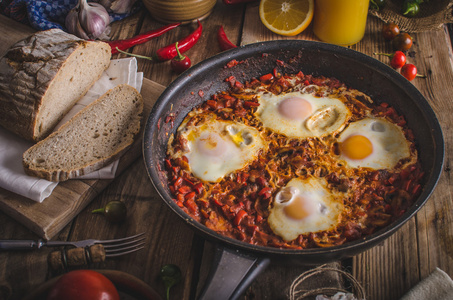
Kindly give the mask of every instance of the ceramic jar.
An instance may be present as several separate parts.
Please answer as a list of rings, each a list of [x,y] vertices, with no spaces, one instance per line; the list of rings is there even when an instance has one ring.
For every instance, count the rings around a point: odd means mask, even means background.
[[[212,11],[217,1],[215,0],[143,0],[144,5],[150,13],[152,17],[158,21],[166,23],[171,23],[176,22],[187,23],[206,18]]]

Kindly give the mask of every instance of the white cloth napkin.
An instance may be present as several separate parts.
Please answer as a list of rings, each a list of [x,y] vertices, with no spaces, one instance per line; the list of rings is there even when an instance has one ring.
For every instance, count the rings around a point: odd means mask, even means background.
[[[42,202],[45,198],[49,197],[58,183],[49,181],[26,175],[23,169],[22,162],[22,154],[33,144],[21,138],[0,127],[0,187],[38,202]],[[74,107],[64,118],[57,127],[58,128],[70,119],[79,111],[110,89],[120,84],[128,84],[134,87],[140,92],[143,80],[143,72],[137,72],[137,61],[133,56],[131,58],[112,60],[109,67],[95,84],[91,88],[88,92]],[[76,179],[111,179],[115,177],[118,161],[115,162],[101,169],[79,177]]]
[[[436,268],[428,277],[424,279],[403,296],[400,300],[424,300],[429,299],[444,300],[448,300],[453,299],[453,281],[447,273],[438,268]]]

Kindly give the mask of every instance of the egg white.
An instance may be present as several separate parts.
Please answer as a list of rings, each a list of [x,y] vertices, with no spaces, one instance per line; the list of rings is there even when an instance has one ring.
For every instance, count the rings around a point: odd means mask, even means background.
[[[340,99],[329,97],[317,97],[311,94],[296,92],[286,93],[278,95],[268,92],[262,92],[258,94],[258,98],[260,105],[255,114],[261,121],[265,127],[291,138],[299,138],[320,137],[324,135],[341,131],[344,127],[351,114],[346,105]],[[284,101],[291,98],[301,98],[311,104],[311,111],[308,116],[300,118],[288,118],[279,111],[279,106]]]
[[[356,135],[361,135],[367,138],[372,143],[372,153],[363,159],[352,159],[345,153],[340,153],[340,158],[344,160],[349,167],[356,168],[362,167],[374,169],[392,169],[401,159],[410,157],[411,155],[409,143],[406,139],[402,130],[399,126],[390,122],[382,118],[366,118],[359,121],[351,123],[339,136],[338,140],[340,144],[350,137]]]
[[[334,229],[340,220],[340,215],[343,210],[343,204],[340,195],[335,195],[327,189],[327,183],[324,178],[309,177],[305,179],[299,178],[293,179],[275,195],[268,219],[269,226],[275,234],[279,236],[286,241],[292,241],[302,234],[327,230]],[[304,197],[306,205],[310,207],[310,213],[305,217],[300,219],[296,219],[288,215],[286,208],[294,201],[296,201],[297,197]]]
[[[203,181],[212,182],[219,182],[223,177],[232,172],[243,168],[249,163],[255,160],[260,152],[266,145],[258,130],[250,126],[243,124],[230,121],[217,120],[214,118],[205,118],[202,122],[195,125],[187,122],[179,129],[179,134],[187,143],[182,155],[187,157],[192,174]]]

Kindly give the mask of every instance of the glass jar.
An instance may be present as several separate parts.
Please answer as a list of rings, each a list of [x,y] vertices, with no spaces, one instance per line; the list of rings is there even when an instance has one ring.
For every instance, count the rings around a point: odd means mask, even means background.
[[[315,0],[315,8],[313,22],[313,30],[316,36],[322,41],[329,43],[345,46],[352,45],[360,41],[364,36],[368,11],[369,0]]]

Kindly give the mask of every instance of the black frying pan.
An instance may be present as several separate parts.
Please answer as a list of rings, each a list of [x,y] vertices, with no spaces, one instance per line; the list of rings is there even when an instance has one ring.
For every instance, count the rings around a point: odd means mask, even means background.
[[[149,177],[165,203],[191,227],[198,233],[219,245],[211,281],[207,285],[201,299],[211,299],[214,295],[218,299],[236,299],[267,264],[271,258],[295,260],[307,264],[318,264],[353,256],[374,246],[388,237],[414,215],[427,200],[436,185],[442,169],[444,153],[444,142],[440,126],[434,113],[425,99],[413,85],[398,73],[386,65],[366,55],[340,46],[310,41],[287,40],[252,44],[221,53],[198,64],[184,73],[168,86],[156,103],[149,117],[145,128],[143,149],[145,162]],[[281,249],[253,245],[225,237],[209,229],[195,221],[174,203],[168,187],[168,181],[164,173],[164,161],[169,134],[173,133],[190,110],[217,92],[228,89],[228,84],[224,79],[232,75],[242,82],[271,72],[276,67],[280,73],[296,73],[301,72],[318,76],[335,77],[350,87],[366,93],[376,102],[388,102],[406,117],[409,126],[415,134],[421,162],[425,175],[422,192],[411,208],[399,219],[383,229],[365,238],[338,246],[328,248],[299,250]],[[171,112],[175,115],[174,126],[164,121]],[[233,58],[241,63],[231,68],[224,68]],[[277,60],[283,61],[285,65],[277,64]]]

